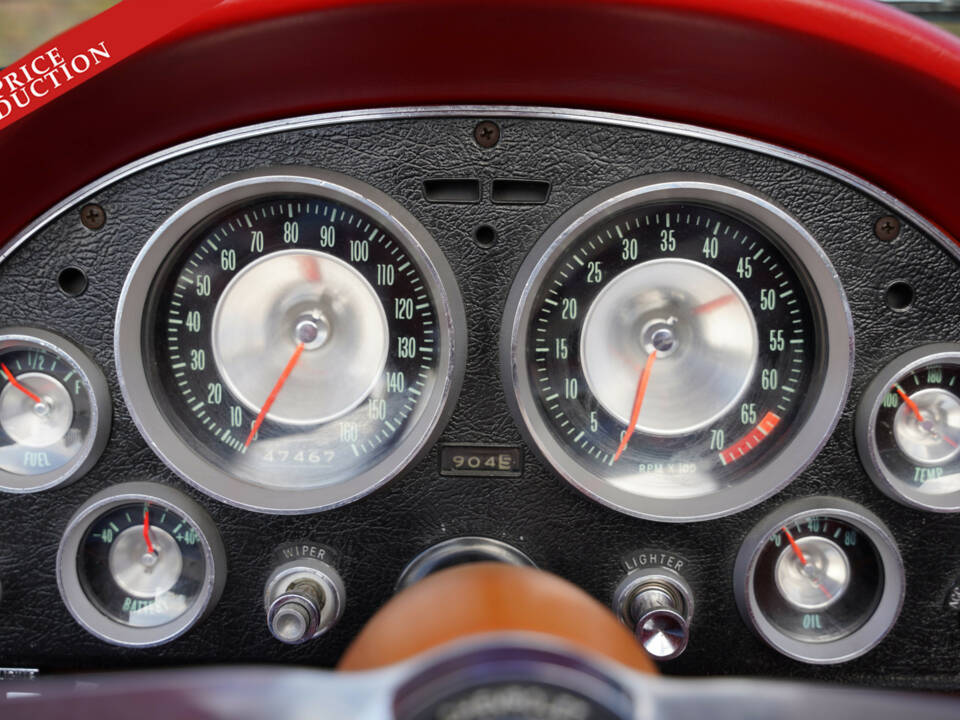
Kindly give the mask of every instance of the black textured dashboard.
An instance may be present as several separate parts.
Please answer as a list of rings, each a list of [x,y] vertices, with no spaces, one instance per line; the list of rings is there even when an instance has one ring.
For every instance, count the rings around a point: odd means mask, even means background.
[[[86,476],[69,486],[32,495],[0,495],[0,665],[62,670],[234,662],[302,663],[330,667],[367,619],[389,597],[404,566],[422,550],[442,540],[465,535],[487,536],[515,545],[544,569],[560,574],[607,604],[624,570],[622,557],[653,549],[682,557],[697,600],[689,649],[663,669],[666,673],[762,675],[901,686],[956,688],[960,669],[960,623],[944,602],[960,571],[960,517],[908,509],[880,493],[861,465],[855,448],[853,418],[861,392],[884,364],[903,351],[925,343],[960,340],[960,306],[956,301],[960,270],[952,253],[907,221],[894,242],[880,241],[873,230],[878,217],[896,213],[862,191],[819,171],[753,150],[666,132],[595,122],[499,116],[500,140],[491,148],[480,147],[473,137],[479,116],[399,118],[328,124],[264,134],[189,152],[127,176],[84,200],[104,207],[108,222],[95,231],[80,222],[78,202],[0,263],[0,326],[31,325],[61,333],[89,351],[107,375],[113,402],[113,433],[101,460]],[[630,518],[591,501],[560,480],[530,449],[524,447],[522,476],[499,478],[439,475],[439,445],[403,476],[353,504],[309,516],[273,516],[244,511],[214,501],[181,481],[155,456],[134,426],[118,389],[113,354],[113,326],[120,291],[134,258],[157,227],[189,198],[231,173],[278,165],[303,165],[350,174],[392,197],[422,223],[445,252],[464,298],[469,339],[463,391],[440,442],[521,446],[522,439],[507,406],[499,372],[499,338],[505,301],[519,265],[547,227],[574,204],[619,180],[661,172],[707,173],[737,181],[774,200],[801,222],[820,243],[839,273],[852,310],[857,350],[851,391],[839,424],[819,456],[788,488],[752,509],[715,521],[669,525]],[[886,521],[899,543],[907,571],[907,597],[898,624],[876,650],[836,668],[808,666],[782,657],[751,633],[737,613],[732,586],[734,559],[744,537],[761,517],[790,498],[834,494],[862,504]],[[212,613],[185,636],[159,648],[135,650],[112,647],[87,634],[69,615],[58,593],[54,562],[62,531],[74,510],[95,491],[127,480],[151,480],[176,486],[206,507],[220,529],[227,550],[228,577],[222,598]],[[335,549],[348,596],[343,620],[328,634],[303,646],[285,646],[271,637],[263,617],[263,589],[277,545],[307,538]],[[425,179],[479,179],[482,198],[472,203],[434,202],[424,196]],[[549,194],[542,204],[492,202],[491,186],[494,179],[549,182]],[[58,289],[57,276],[67,265],[84,269],[90,281],[84,294],[71,298]],[[885,289],[897,280],[910,284],[916,295],[907,309],[892,310]],[[487,248],[474,239],[481,225],[495,229],[495,242]]]

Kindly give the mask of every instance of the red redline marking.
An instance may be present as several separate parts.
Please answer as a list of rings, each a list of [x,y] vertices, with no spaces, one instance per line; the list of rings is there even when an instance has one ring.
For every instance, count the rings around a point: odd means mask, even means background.
[[[43,404],[43,400],[38,396],[20,383],[17,380],[5,364],[0,364],[2,368],[3,373],[14,387],[26,395],[36,403]]]
[[[755,448],[773,431],[780,421],[780,417],[772,412],[767,412],[757,425],[740,440],[723,450],[719,454],[722,464],[726,465],[742,457]]]

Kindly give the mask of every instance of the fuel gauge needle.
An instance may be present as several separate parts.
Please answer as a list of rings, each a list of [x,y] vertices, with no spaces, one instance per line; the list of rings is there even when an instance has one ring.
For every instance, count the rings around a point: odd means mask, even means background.
[[[297,363],[305,347],[305,343],[302,340],[298,345],[260,411],[243,446],[247,448],[253,441],[262,423]]]
[[[786,536],[793,551],[804,567],[804,568],[808,567],[808,562],[801,549],[785,525],[781,527]],[[827,598],[832,599],[833,597],[823,584],[817,581],[817,585],[821,591],[825,594]]]
[[[2,368],[3,373],[11,384],[18,390],[22,392],[37,404],[42,404],[43,400],[38,396],[20,383],[19,383],[5,364],[0,364],[0,368]]]
[[[629,425],[625,431],[622,439],[613,459],[614,463],[618,460],[624,451],[634,431],[640,412],[653,365],[658,352],[654,349],[648,357],[645,365],[639,380],[631,413]]]

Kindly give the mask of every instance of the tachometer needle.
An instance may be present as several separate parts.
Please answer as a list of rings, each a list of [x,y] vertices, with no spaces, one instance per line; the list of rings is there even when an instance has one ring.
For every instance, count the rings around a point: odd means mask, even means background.
[[[2,368],[3,373],[14,387],[23,393],[36,403],[39,404],[43,404],[43,400],[38,396],[20,383],[19,383],[5,364],[0,364]]]
[[[917,405],[898,384],[893,386],[894,389],[919,422],[924,422],[924,419]]]
[[[249,447],[256,435],[262,423],[297,363],[305,347],[304,342],[300,341],[298,345],[260,411],[245,442],[244,447]]]
[[[808,562],[801,549],[786,526],[782,526],[782,530],[786,535],[790,545],[796,555],[804,567],[808,567]],[[825,594],[827,598],[832,599],[832,595],[823,584],[814,578],[810,579],[814,579],[820,590]]]
[[[613,459],[615,463],[619,459],[626,447],[634,431],[642,405],[646,389],[649,381],[652,368],[658,352],[655,349],[648,357],[643,370],[640,376],[632,409],[629,424],[625,431],[622,439]]]
[[[709,312],[724,306],[736,299],[735,294],[729,293],[731,294],[723,295],[693,308],[693,312],[696,314],[701,314]]]
[[[143,534],[146,543],[148,554],[155,555],[156,553],[149,534],[150,529],[149,510],[145,505],[144,509]]]

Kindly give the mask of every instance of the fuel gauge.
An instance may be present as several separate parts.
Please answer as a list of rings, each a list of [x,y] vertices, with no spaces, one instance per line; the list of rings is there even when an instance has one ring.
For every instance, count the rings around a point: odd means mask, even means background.
[[[884,367],[867,388],[858,407],[856,429],[858,450],[868,473],[883,492],[904,504],[937,512],[960,512],[960,344],[944,343],[920,347],[903,354]]]
[[[22,328],[0,329],[0,492],[25,493],[46,490],[79,478],[93,466],[107,443],[110,424],[110,398],[107,384],[101,371],[82,350],[64,338],[43,330]]]
[[[866,509],[840,498],[807,498],[789,503],[764,519],[749,534],[736,558],[735,589],[740,614],[767,643],[788,657],[814,664],[842,663],[866,653],[887,634],[899,614],[904,592],[904,571],[896,545],[883,523]]]

